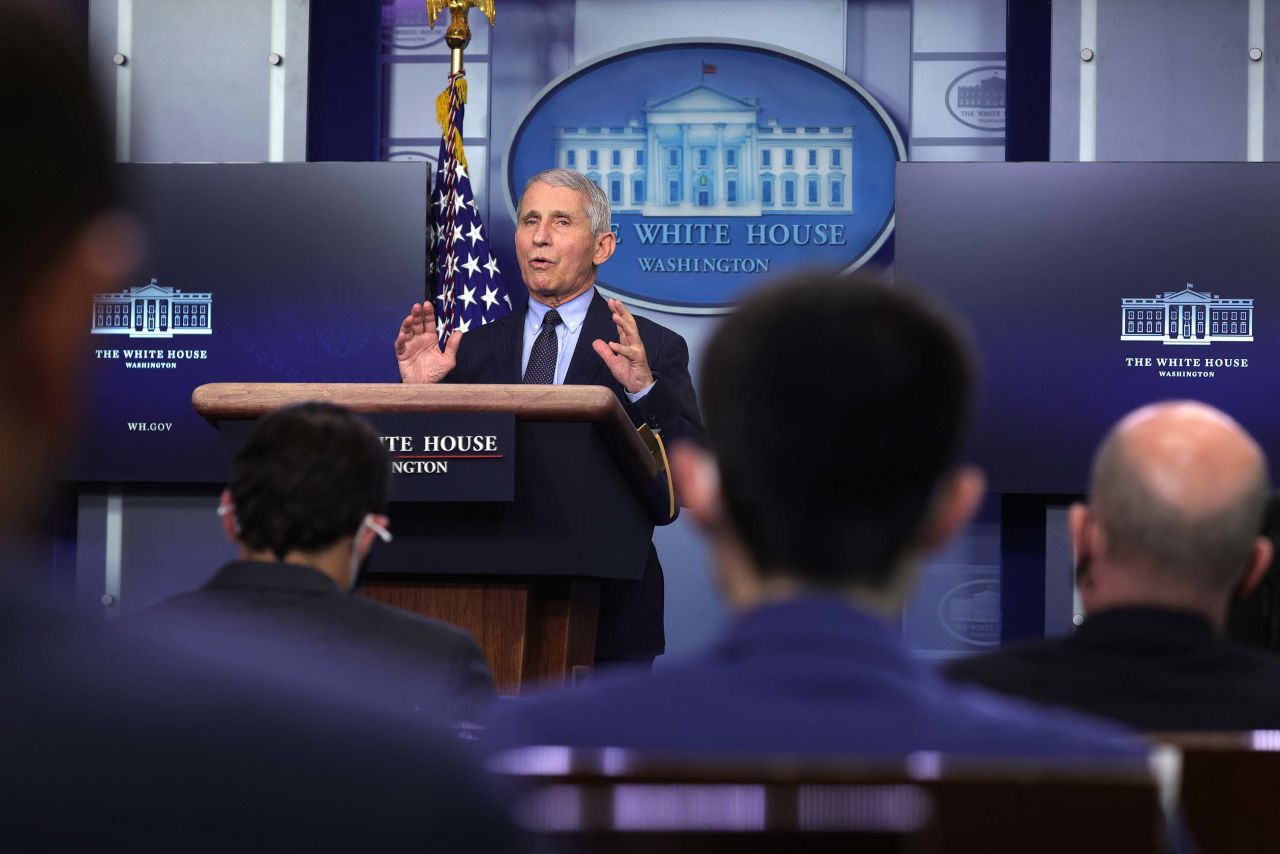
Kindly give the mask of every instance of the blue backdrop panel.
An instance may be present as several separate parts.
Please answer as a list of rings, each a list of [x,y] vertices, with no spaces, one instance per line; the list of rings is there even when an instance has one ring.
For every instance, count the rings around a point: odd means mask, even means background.
[[[910,163],[898,167],[897,277],[941,294],[971,322],[984,360],[985,388],[974,444],[975,457],[986,469],[995,493],[1083,493],[1093,450],[1111,424],[1136,406],[1163,399],[1194,398],[1218,406],[1242,422],[1275,458],[1280,452],[1280,412],[1266,392],[1280,384],[1280,306],[1273,272],[1280,267],[1280,244],[1271,232],[1280,214],[1280,163],[1004,163],[976,164]]]
[[[258,381],[315,382],[393,382],[399,380],[391,345],[400,321],[424,290],[426,167],[423,163],[157,164],[122,166],[149,234],[148,249],[135,277],[118,293],[96,295],[85,325],[90,371],[84,437],[68,477],[78,480],[169,481],[221,481],[227,477],[227,456],[218,433],[192,410],[191,392],[202,383]]]

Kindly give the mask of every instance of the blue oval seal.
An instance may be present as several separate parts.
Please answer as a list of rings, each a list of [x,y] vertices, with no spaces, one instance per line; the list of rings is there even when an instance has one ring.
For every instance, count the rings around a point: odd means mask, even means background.
[[[961,583],[947,591],[940,599],[938,605],[938,618],[943,628],[954,637],[966,643],[982,647],[998,646],[1000,629],[1000,595],[998,582],[991,580],[975,580]]]
[[[554,80],[537,96],[518,125],[506,155],[504,183],[509,211],[528,177],[551,166],[571,167],[590,176],[610,198],[619,247],[598,275],[601,289],[637,305],[693,315],[729,311],[745,292],[770,275],[802,264],[853,270],[867,261],[883,244],[893,229],[895,166],[906,155],[901,136],[882,106],[855,82],[834,69],[798,55],[751,42],[693,39],[648,44],[603,56]]]

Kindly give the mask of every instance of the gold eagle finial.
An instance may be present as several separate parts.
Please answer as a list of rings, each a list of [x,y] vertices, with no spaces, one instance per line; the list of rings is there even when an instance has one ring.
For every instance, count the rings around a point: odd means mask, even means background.
[[[440,13],[447,7],[457,10],[463,13],[468,9],[473,7],[480,8],[493,26],[495,17],[494,0],[426,0],[429,23],[433,29]]]
[[[495,20],[494,0],[426,0],[429,25],[434,29],[441,12],[447,7],[451,14],[449,26],[444,39],[453,52],[453,71],[458,71],[462,64],[462,52],[471,41],[471,33],[468,22],[468,12],[470,8],[479,8],[485,15],[492,27]]]

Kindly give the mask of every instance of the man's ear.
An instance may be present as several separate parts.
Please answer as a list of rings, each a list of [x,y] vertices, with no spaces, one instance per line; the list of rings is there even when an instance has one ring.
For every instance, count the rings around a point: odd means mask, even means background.
[[[718,526],[723,516],[723,504],[720,488],[718,466],[713,456],[705,450],[690,442],[678,442],[670,451],[669,459],[672,470],[673,481],[677,484],[682,504],[701,528],[708,530]]]
[[[363,561],[368,555],[372,548],[374,540],[376,536],[375,532],[365,526],[357,534],[355,540],[355,548],[357,552],[359,561]]]
[[[1087,506],[1081,502],[1073,502],[1068,509],[1068,525],[1072,545],[1074,561],[1078,564],[1082,557],[1093,557],[1097,545],[1094,541],[1094,527],[1091,523],[1091,516]]]
[[[362,525],[358,533],[357,547],[362,561],[367,556],[378,534],[370,525]],[[373,523],[386,530],[391,522],[387,515],[375,513],[371,519]]]
[[[231,543],[239,545],[239,527],[233,499],[229,489],[225,487],[220,496],[217,512],[220,518],[224,534]]]
[[[1249,566],[1237,584],[1235,594],[1242,597],[1251,593],[1266,576],[1271,567],[1271,563],[1274,555],[1274,545],[1269,538],[1260,536],[1255,539],[1253,547]]]
[[[1072,548],[1072,563],[1075,589],[1083,596],[1087,597],[1092,593],[1095,583],[1093,561],[1100,547],[1097,541],[1098,529],[1087,506],[1082,502],[1072,502],[1068,509],[1068,531]]]
[[[601,265],[610,258],[616,248],[617,239],[611,228],[604,233],[598,236],[596,239],[595,251],[593,257],[593,263],[597,266]]]
[[[961,529],[970,521],[980,505],[985,493],[985,477],[981,470],[974,466],[961,466],[942,484],[930,519],[919,542],[921,551],[932,552],[939,550]]]

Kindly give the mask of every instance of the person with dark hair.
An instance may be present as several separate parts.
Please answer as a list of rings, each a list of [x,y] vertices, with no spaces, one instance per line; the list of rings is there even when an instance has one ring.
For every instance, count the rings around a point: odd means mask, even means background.
[[[598,268],[610,258],[617,244],[610,223],[610,202],[603,190],[586,176],[572,169],[554,168],[535,174],[526,183],[517,205],[516,253],[529,298],[528,307],[465,333],[453,333],[441,350],[432,303],[415,304],[403,322],[394,345],[401,378],[406,383],[477,383],[599,385],[611,389],[636,426],[648,425],[669,444],[683,438],[698,439],[703,429],[688,366],[688,346],[680,335],[644,317],[635,317],[620,300],[603,298],[596,289]],[[597,666],[648,667],[665,648],[663,571],[655,548],[650,545],[641,580],[605,580],[601,585],[595,656]]]
[[[1273,543],[1272,562],[1263,578],[1251,592],[1238,594],[1233,598],[1228,615],[1226,634],[1229,639],[1245,644],[1280,653],[1280,574],[1277,570],[1277,551],[1275,547],[1280,541],[1280,498],[1273,494],[1268,502],[1261,534]]]
[[[0,540],[0,831],[6,850],[165,850],[351,849],[463,851],[517,849],[520,841],[514,825],[476,767],[446,738],[406,716],[385,714],[329,694],[285,688],[282,680],[249,679],[64,612],[48,600],[52,588],[47,560],[29,545],[48,539],[39,526],[64,440],[75,424],[78,376],[87,356],[92,293],[119,289],[135,254],[132,226],[118,212],[110,140],[93,96],[85,57],[46,8],[23,0],[0,1],[0,268]]]
[[[922,561],[968,521],[984,490],[981,472],[963,463],[962,448],[974,381],[969,348],[952,320],[912,291],[856,277],[802,273],[753,293],[717,330],[705,354],[702,377],[708,448],[683,444],[672,452],[688,510],[711,539],[716,580],[735,617],[719,640],[700,655],[646,677],[594,681],[583,688],[511,704],[497,715],[490,732],[491,749],[533,744],[734,752],[839,753],[900,756],[918,750],[992,754],[1125,756],[1137,753],[1118,729],[951,686],[904,647],[893,624]],[[796,370],[803,364],[841,364],[841,372]]]
[[[304,556],[318,555],[352,536],[352,555],[365,552],[388,521],[384,515],[391,461],[373,426],[339,406],[319,402],[286,407],[260,420],[232,462],[232,480],[222,496],[219,512],[231,538],[240,544],[246,555],[286,563],[291,555]],[[318,567],[344,590],[353,589],[357,580],[348,565]]]
[[[1148,405],[1126,416],[1107,434],[1094,459],[1088,504],[1072,505],[1069,521],[1080,570],[1077,585],[1087,616],[1073,636],[1023,644],[950,663],[945,670],[954,679],[1042,703],[1068,707],[1115,720],[1143,730],[1236,730],[1280,727],[1280,658],[1221,638],[1231,597],[1255,589],[1268,567],[1274,549],[1270,540],[1259,534],[1270,487],[1266,457],[1251,436],[1225,413],[1201,403],[1182,401]]]
[[[280,409],[260,420],[233,461],[232,478],[218,508],[227,537],[240,547],[240,559],[225,566],[198,591],[177,595],[129,619],[134,629],[152,635],[196,640],[197,653],[239,669],[286,673],[317,682],[317,687],[352,693],[362,701],[444,718],[469,718],[495,696],[492,674],[477,644],[467,632],[351,593],[368,552],[378,538],[390,539],[385,512],[391,459],[372,426],[358,416],[333,404],[308,403]]]

